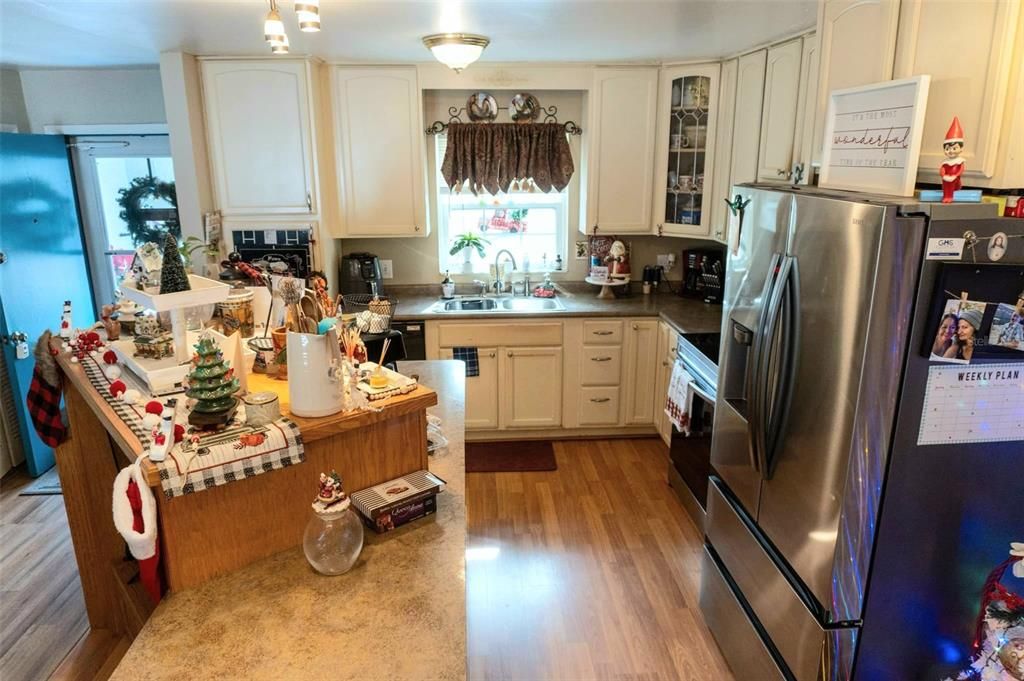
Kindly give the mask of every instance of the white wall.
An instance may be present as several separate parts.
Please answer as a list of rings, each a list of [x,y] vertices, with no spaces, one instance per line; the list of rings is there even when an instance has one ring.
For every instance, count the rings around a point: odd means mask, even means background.
[[[43,134],[45,125],[128,124],[166,123],[160,73],[158,68],[128,69],[23,70],[19,72],[30,131]]]
[[[0,124],[7,126],[15,126],[18,132],[28,132],[29,125],[19,73],[14,69],[0,69]]]

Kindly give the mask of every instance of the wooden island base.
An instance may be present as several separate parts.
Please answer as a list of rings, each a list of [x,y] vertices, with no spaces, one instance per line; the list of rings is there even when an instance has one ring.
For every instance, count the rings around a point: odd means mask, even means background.
[[[218,575],[229,573],[260,559],[301,544],[303,531],[311,516],[320,473],[336,470],[343,478],[346,491],[353,492],[427,467],[426,408],[437,404],[437,394],[422,385],[405,395],[377,403],[383,410],[311,419],[289,416],[286,383],[255,374],[248,380],[251,391],[273,390],[280,396],[282,413],[298,424],[304,444],[305,462],[190,494],[169,499],[162,492],[155,466],[146,460],[142,467],[157,499],[161,561],[168,589],[173,592],[197,586]],[[62,355],[57,358],[64,374],[64,394],[69,423],[68,437],[55,451],[90,627],[133,639],[154,609],[136,579],[136,562],[126,558],[125,543],[113,527],[111,502],[114,479],[120,469],[136,460],[142,445],[92,386],[81,367]]]

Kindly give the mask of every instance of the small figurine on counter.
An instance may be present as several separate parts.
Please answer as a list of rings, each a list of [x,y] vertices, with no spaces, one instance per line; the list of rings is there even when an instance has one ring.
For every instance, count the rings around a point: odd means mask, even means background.
[[[320,473],[318,495],[312,507],[318,512],[333,512],[347,507],[349,502],[348,496],[343,490],[343,482],[341,476],[333,469],[329,475]],[[339,503],[343,506],[336,507]]]
[[[59,334],[61,338],[70,339],[73,333],[71,306],[71,301],[67,299],[64,303],[61,317],[60,330]]]
[[[173,336],[162,329],[156,316],[144,316],[139,318],[135,325],[135,356],[150,359],[159,359],[174,356]]]
[[[940,167],[940,172],[943,196],[942,203],[952,203],[954,199],[954,193],[962,188],[962,176],[965,169],[964,159],[960,155],[964,147],[964,141],[963,132],[958,117],[954,117],[943,143],[943,151],[946,159]]]
[[[604,261],[609,267],[609,279],[615,279],[625,281],[630,281],[630,272],[629,257],[626,246],[622,241],[616,240],[612,244]]]
[[[115,312],[119,309],[117,305],[104,305],[101,309],[101,321],[106,333],[108,341],[118,340],[120,336],[121,326],[119,319],[115,316]]]

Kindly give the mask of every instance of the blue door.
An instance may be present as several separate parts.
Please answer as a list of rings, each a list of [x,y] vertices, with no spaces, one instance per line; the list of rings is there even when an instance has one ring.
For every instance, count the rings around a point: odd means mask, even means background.
[[[0,332],[6,341],[13,333],[25,333],[31,350],[38,336],[47,328],[57,332],[64,300],[70,300],[75,327],[90,326],[97,318],[94,310],[68,152],[62,136],[0,133],[0,292]],[[30,386],[35,358],[17,359],[16,347],[7,341],[3,345],[8,375],[0,378],[11,381],[18,404],[18,414],[28,471],[33,476],[39,476],[54,465],[53,450],[42,443],[36,434],[27,413],[24,399]]]

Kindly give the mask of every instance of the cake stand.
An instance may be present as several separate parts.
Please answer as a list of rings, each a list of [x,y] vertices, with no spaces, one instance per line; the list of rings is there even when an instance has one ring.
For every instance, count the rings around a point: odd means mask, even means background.
[[[602,287],[597,296],[598,299],[615,299],[614,287],[624,286],[629,283],[629,279],[597,279],[588,276],[584,280],[590,284]]]

